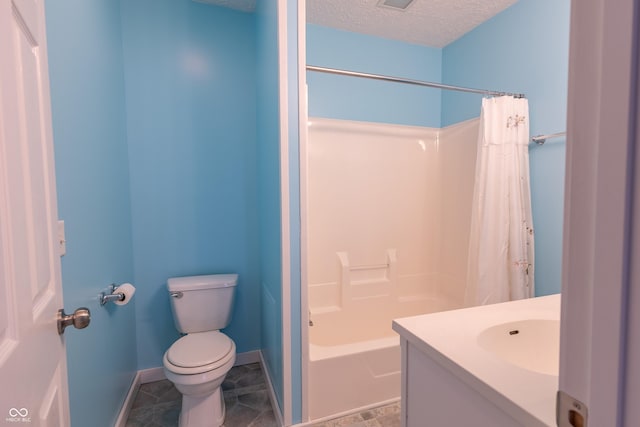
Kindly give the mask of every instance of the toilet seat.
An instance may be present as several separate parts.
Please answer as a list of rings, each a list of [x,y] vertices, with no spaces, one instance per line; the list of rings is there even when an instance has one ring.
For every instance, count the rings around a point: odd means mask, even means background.
[[[235,345],[231,339],[219,331],[209,331],[189,334],[177,340],[166,352],[163,359],[165,367],[174,373],[184,375],[199,374],[216,369],[228,363],[230,359],[235,359]]]

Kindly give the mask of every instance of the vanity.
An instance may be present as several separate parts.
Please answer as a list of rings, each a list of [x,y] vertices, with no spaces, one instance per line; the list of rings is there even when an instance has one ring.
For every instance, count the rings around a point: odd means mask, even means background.
[[[393,328],[400,336],[402,360],[402,425],[406,427],[484,426],[489,427],[542,427],[555,426],[555,401],[558,384],[560,298],[558,294],[542,297],[417,316],[394,320]]]

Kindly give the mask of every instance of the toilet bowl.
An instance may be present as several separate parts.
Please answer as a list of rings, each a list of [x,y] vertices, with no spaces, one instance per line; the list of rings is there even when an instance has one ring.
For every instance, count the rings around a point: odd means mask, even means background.
[[[179,423],[179,427],[219,427],[223,425],[225,416],[224,400],[220,386],[235,362],[236,349],[235,344],[231,339],[219,330],[229,324],[237,275],[210,275],[208,276],[194,276],[169,279],[168,284],[176,328],[186,334],[175,342],[164,354],[163,361],[165,375],[183,396]]]
[[[182,407],[179,424],[180,427],[203,426],[220,426],[224,423],[225,413],[224,402],[220,386],[235,362],[235,345],[233,341],[220,332],[203,332],[188,335],[181,338],[166,351],[163,360],[165,374],[183,396]],[[200,343],[188,342],[191,338],[207,338],[213,334],[220,335],[211,339],[199,339]]]

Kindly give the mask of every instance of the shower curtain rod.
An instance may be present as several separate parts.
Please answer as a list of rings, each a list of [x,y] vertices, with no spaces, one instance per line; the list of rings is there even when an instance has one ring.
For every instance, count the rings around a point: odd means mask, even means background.
[[[503,92],[463,87],[431,82],[394,77],[390,76],[381,75],[350,71],[344,70],[307,65],[306,68],[309,71],[313,71],[332,74],[366,78],[406,84],[410,84],[440,89],[474,93],[490,96],[512,96],[516,98],[526,98],[524,94],[517,93]]]
[[[560,132],[556,133],[543,135],[538,135],[531,138],[531,141],[536,143],[537,144],[541,145],[545,143],[547,139],[555,138],[559,137],[566,136],[566,132]]]

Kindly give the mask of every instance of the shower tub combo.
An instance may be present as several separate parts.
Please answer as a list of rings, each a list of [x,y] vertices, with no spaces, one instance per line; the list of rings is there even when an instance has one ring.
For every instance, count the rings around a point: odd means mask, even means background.
[[[391,329],[392,319],[459,308],[463,305],[467,263],[467,251],[474,177],[478,120],[472,120],[441,129],[310,118],[307,175],[307,276],[310,322],[309,332],[308,399],[309,420],[318,420],[390,402],[400,398],[400,351],[398,335]]]

